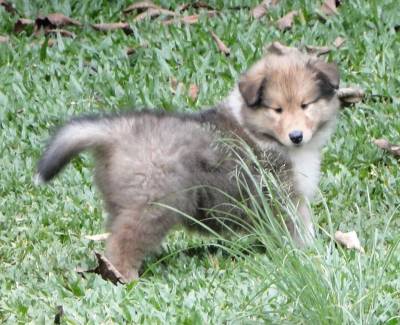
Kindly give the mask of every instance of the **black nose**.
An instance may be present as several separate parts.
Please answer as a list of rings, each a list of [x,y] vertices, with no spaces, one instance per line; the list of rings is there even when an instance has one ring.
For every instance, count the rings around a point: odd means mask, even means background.
[[[289,135],[290,140],[294,143],[297,144],[301,143],[303,138],[303,134],[302,131],[296,130],[293,131],[289,133]]]

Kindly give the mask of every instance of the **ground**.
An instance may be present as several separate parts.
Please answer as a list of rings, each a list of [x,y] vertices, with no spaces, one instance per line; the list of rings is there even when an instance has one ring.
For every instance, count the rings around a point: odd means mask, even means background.
[[[120,13],[130,1],[14,1],[20,16],[34,19],[39,14],[59,12],[83,22],[83,27],[68,28],[76,33],[75,39],[56,36],[54,46],[45,46],[43,35],[13,34],[13,26],[18,17],[7,12],[0,5],[0,35],[10,35],[9,41],[0,45],[0,163],[0,323],[52,323],[60,305],[65,310],[60,322],[67,324],[130,323],[165,324],[267,323],[282,324],[398,324],[400,305],[400,234],[400,183],[399,160],[371,145],[372,139],[384,137],[395,143],[400,141],[399,95],[400,83],[400,33],[396,31],[400,2],[394,0],[372,1],[343,1],[336,14],[323,21],[316,13],[320,5],[318,1],[282,1],[259,20],[251,19],[248,7],[253,7],[257,1],[210,1],[220,12],[220,16],[208,18],[203,12],[198,23],[188,26],[176,24],[165,26],[158,20],[135,23]],[[93,162],[89,154],[79,157],[49,187],[35,187],[32,181],[36,163],[51,131],[71,116],[113,111],[134,107],[153,107],[170,111],[193,111],[212,105],[226,96],[239,74],[262,55],[264,45],[276,39],[291,46],[310,45],[331,45],[339,35],[347,40],[343,46],[328,56],[339,64],[343,85],[357,84],[366,90],[367,96],[363,103],[342,110],[336,132],[323,153],[321,193],[312,207],[319,226],[316,247],[303,251],[280,248],[268,253],[257,251],[243,254],[214,245],[221,243],[216,239],[178,231],[171,233],[160,251],[147,260],[141,280],[124,286],[116,286],[91,273],[84,278],[75,272],[76,267],[92,267],[95,263],[92,250],[103,251],[103,242],[89,242],[84,235],[104,232],[104,214],[100,198],[92,183]],[[336,229],[357,231],[366,252],[364,255],[337,247],[331,239]],[[114,22],[127,18],[134,32],[128,35],[121,31],[106,33],[94,31],[89,23]],[[300,10],[292,29],[282,32],[276,26],[276,21],[291,10]],[[232,51],[229,58],[220,53],[210,37],[210,31],[214,31]],[[192,100],[184,89],[191,84],[199,85],[199,95]],[[179,2],[163,0],[158,4],[175,9]],[[174,93],[171,89],[171,78],[184,84]],[[126,48],[141,46],[131,55],[126,55]]]

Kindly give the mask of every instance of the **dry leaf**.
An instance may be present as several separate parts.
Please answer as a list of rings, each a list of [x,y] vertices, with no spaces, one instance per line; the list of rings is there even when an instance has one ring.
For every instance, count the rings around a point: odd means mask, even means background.
[[[262,3],[253,8],[251,13],[253,17],[253,18],[258,19],[262,18],[266,14],[268,5],[264,5],[270,1],[263,1]]]
[[[14,8],[12,4],[7,1],[3,0],[0,0],[0,6],[4,7],[5,11],[7,11],[9,13],[13,14],[17,13],[16,9]]]
[[[147,18],[155,18],[161,15],[169,17],[172,16],[177,16],[177,14],[175,12],[168,10],[160,8],[151,8],[146,11],[143,12],[135,17],[133,21],[136,22],[138,22],[146,19]]]
[[[400,157],[400,145],[396,145],[389,143],[389,141],[385,139],[376,139],[375,141],[374,139],[374,144],[380,148],[389,152],[395,156],[398,157]]]
[[[190,8],[201,9],[215,10],[215,8],[205,2],[201,1],[194,1],[196,2],[187,3],[180,6],[177,9],[178,12],[184,11]]]
[[[87,270],[83,270],[79,268],[76,269],[76,272],[80,274],[84,277],[86,272],[87,273],[93,273],[98,274],[105,280],[112,282],[113,284],[117,284],[119,283],[124,284],[128,282],[124,277],[111,263],[106,257],[101,254],[97,252],[95,252],[96,260],[97,258],[98,265],[95,269]]]
[[[230,50],[219,38],[215,33],[211,31],[211,35],[217,45],[217,46],[220,51],[221,52],[227,56],[231,55],[230,54]]]
[[[140,1],[130,5],[126,8],[123,11],[124,14],[127,14],[133,12],[131,11],[136,11],[139,13],[143,12],[151,8],[156,9],[161,9],[161,7],[157,5],[150,1]]]
[[[327,16],[334,15],[338,13],[336,7],[336,1],[334,0],[326,0],[321,6],[320,8],[321,12]]]
[[[169,25],[175,23],[193,24],[197,23],[200,17],[199,15],[191,15],[187,16],[184,16],[178,17],[163,21],[162,23],[165,25]],[[207,11],[207,16],[209,17],[213,17],[217,15],[217,11]]]
[[[282,31],[287,30],[291,28],[293,24],[294,17],[298,15],[298,11],[292,11],[290,12],[278,20],[277,23],[278,28]]]
[[[29,19],[22,18],[17,20],[14,26],[14,31],[15,33],[19,33],[23,31],[26,27],[31,26],[33,26],[35,22],[33,20]]]
[[[45,31],[45,35],[55,35],[60,34],[62,36],[66,37],[75,38],[76,35],[74,33],[64,29],[49,29]]]
[[[196,100],[198,96],[199,89],[197,85],[195,84],[191,84],[189,87],[188,94],[190,98],[194,101],[196,101]]]
[[[252,9],[251,14],[253,18],[258,19],[262,18],[267,12],[269,8],[270,7],[277,4],[279,0],[265,0],[260,3],[260,4],[256,6]]]
[[[188,16],[184,16],[182,17],[169,19],[162,22],[162,24],[167,25],[178,23],[193,24],[197,23],[199,19],[199,15],[192,15]]]
[[[335,236],[335,240],[339,243],[343,245],[347,248],[350,249],[354,249],[359,251],[364,254],[364,250],[361,245],[356,232],[354,231],[344,233],[340,231],[336,231]]]
[[[3,43],[8,43],[9,41],[9,37],[7,36],[1,36],[0,34],[0,44]]]
[[[35,25],[36,29],[44,28],[45,29],[53,29],[57,27],[61,27],[69,25],[77,26],[81,26],[82,25],[79,21],[66,16],[60,13],[52,13],[54,14],[49,14],[46,16],[38,16],[35,21]]]
[[[318,57],[319,56],[324,55],[328,53],[332,50],[330,47],[322,46],[323,47],[317,46],[310,46],[306,45],[305,47],[308,54],[309,53],[310,54]]]
[[[116,23],[107,23],[93,24],[91,25],[94,29],[99,31],[103,31],[108,32],[106,31],[123,30],[126,34],[130,34],[134,32],[133,31],[130,26],[129,23],[123,22],[118,22]]]
[[[341,37],[337,37],[334,42],[333,45],[334,43],[334,45],[337,49],[341,47],[346,41],[347,40]]]
[[[101,233],[103,234],[89,235],[85,235],[85,238],[89,240],[96,241],[103,241],[107,239],[110,235],[110,233]]]
[[[339,98],[344,106],[356,103],[361,102],[365,95],[364,91],[361,88],[357,87],[350,87],[346,88],[340,88],[337,92],[337,94]]]

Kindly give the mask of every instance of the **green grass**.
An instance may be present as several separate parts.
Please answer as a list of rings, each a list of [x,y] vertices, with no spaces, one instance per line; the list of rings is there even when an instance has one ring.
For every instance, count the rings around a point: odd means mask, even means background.
[[[54,47],[41,47],[44,36],[14,35],[11,30],[16,19],[0,7],[0,35],[10,35],[10,43],[0,45],[0,150],[1,154],[0,201],[0,323],[51,323],[60,304],[64,309],[63,323],[160,323],[198,324],[233,323],[314,324],[399,324],[400,304],[400,212],[400,180],[399,161],[371,146],[371,139],[385,137],[394,142],[400,142],[400,45],[400,33],[395,32],[400,5],[396,0],[372,1],[345,1],[339,9],[340,14],[323,23],[314,13],[319,5],[313,1],[283,1],[259,21],[251,20],[248,10],[230,10],[226,7],[242,4],[253,6],[257,1],[209,1],[221,10],[221,16],[212,18],[203,17],[197,25],[164,27],[156,21],[132,24],[134,35],[126,35],[121,31],[110,33],[93,32],[88,23],[118,21],[129,1],[15,1],[18,11],[28,18],[51,12],[61,12],[83,22],[83,29],[71,28],[77,35],[76,39],[57,38]],[[324,151],[320,197],[313,205],[315,217],[321,228],[315,247],[303,252],[271,241],[261,227],[253,234],[260,242],[271,246],[263,253],[251,248],[246,237],[220,248],[221,240],[178,231],[171,233],[158,253],[147,259],[141,281],[124,286],[115,286],[94,275],[81,278],[75,271],[76,266],[91,267],[94,263],[93,250],[103,250],[103,244],[90,242],[83,236],[102,232],[105,217],[100,198],[92,183],[93,161],[85,155],[75,161],[48,187],[35,188],[31,182],[37,160],[52,129],[71,116],[86,113],[115,111],[129,107],[155,107],[167,110],[193,111],[218,102],[228,93],[238,75],[260,56],[265,43],[278,40],[293,46],[331,44],[338,35],[348,40],[341,49],[330,54],[330,58],[339,63],[343,84],[359,84],[370,94],[378,94],[382,97],[370,97],[361,104],[342,111],[336,133]],[[357,231],[367,253],[362,255],[336,247],[330,237],[336,229]],[[193,102],[183,91],[173,95],[170,86],[170,78],[199,85],[199,98]],[[302,10],[291,31],[283,33],[274,27],[274,21],[292,9]],[[212,29],[232,50],[228,59],[219,53],[209,34]],[[128,58],[125,48],[148,43]],[[165,6],[176,8],[178,1],[159,1]],[[249,212],[258,216],[264,214],[262,210]]]

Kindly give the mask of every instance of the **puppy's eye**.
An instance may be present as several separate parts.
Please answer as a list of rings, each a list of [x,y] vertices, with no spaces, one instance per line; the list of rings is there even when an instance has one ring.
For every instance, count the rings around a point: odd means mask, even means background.
[[[279,114],[281,114],[283,111],[283,109],[281,108],[275,108],[274,111]]]
[[[307,108],[308,106],[309,105],[304,103],[300,105],[302,106],[301,107],[303,110]]]

